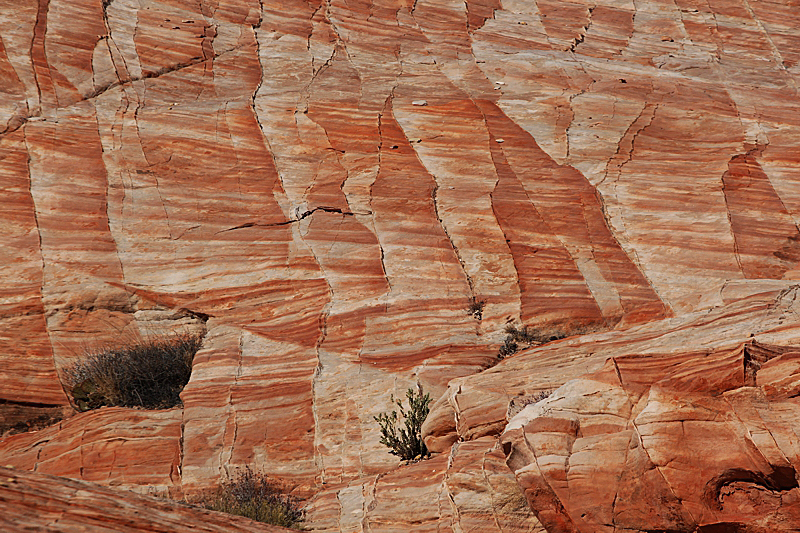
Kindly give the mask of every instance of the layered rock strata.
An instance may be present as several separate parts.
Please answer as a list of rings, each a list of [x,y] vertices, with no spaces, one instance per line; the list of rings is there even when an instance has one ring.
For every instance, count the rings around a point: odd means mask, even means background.
[[[795,306],[799,287],[777,290],[781,283],[770,282],[762,283],[743,282],[727,285],[719,297],[728,303],[723,306],[621,331],[591,334],[556,341],[516,354],[490,369],[477,375],[452,380],[447,390],[433,406],[423,428],[426,442],[431,450],[446,451],[457,439],[470,440],[488,435],[499,435],[505,427],[513,411],[541,393],[553,391],[568,381],[600,371],[610,358],[645,355],[656,361],[677,355],[735,349],[738,345],[751,340],[778,345],[800,345],[800,316]]]
[[[795,343],[793,292],[777,295],[798,277],[798,176],[800,24],[795,0],[587,2],[492,0],[203,0],[192,5],[170,0],[42,0],[24,3],[0,1],[0,296],[0,401],[37,410],[69,405],[61,380],[66,367],[96,347],[169,331],[201,332],[204,339],[180,409],[150,413],[110,409],[79,415],[42,432],[0,439],[0,463],[97,480],[148,492],[183,494],[211,486],[246,464],[284,477],[305,494],[361,486],[399,465],[381,446],[373,415],[391,409],[390,397],[419,384],[439,399],[426,428],[432,448],[448,453],[453,442],[500,434],[511,402],[601,369],[609,357],[735,346],[750,337],[773,344]],[[619,329],[544,346],[493,366],[506,324],[557,326],[565,333]],[[151,446],[159,451],[143,469],[124,468]],[[469,312],[471,303],[485,302],[480,314]]]
[[[504,454],[493,437],[455,445],[447,454],[438,455],[430,459],[402,466],[394,471],[349,482],[343,486],[326,487],[307,504],[307,517],[312,531],[325,532],[348,531],[392,531],[449,532],[468,531],[545,533],[544,529],[527,504],[511,473],[505,465]]]
[[[140,533],[156,531],[218,533],[246,532],[251,533],[275,533],[293,531],[285,528],[265,525],[248,519],[189,506],[185,504],[136,494],[121,490],[115,490],[93,483],[13,469],[0,467],[0,526],[5,533],[37,531],[57,532]]]
[[[746,531],[750,532],[793,531],[800,527],[798,472],[800,461],[795,422],[800,412],[796,399],[800,386],[800,354],[796,348],[768,346],[750,342],[734,350],[682,354],[660,357],[650,355],[614,357],[598,372],[571,381],[540,402],[528,406],[512,418],[501,438],[509,463],[537,515],[549,532]]]

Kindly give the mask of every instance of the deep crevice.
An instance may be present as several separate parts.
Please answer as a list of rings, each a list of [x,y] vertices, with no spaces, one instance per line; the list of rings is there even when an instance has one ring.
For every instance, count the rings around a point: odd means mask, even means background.
[[[368,215],[371,213],[358,213],[346,211],[339,208],[320,206],[313,209],[308,210],[301,214],[295,219],[291,219],[281,222],[265,224],[253,222],[250,222],[216,232],[214,235],[231,231],[253,227],[271,227],[289,225],[300,221],[310,216],[318,211],[341,214],[345,216]]]

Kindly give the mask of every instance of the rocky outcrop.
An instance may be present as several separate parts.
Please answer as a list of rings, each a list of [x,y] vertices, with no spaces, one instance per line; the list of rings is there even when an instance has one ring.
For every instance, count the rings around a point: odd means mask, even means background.
[[[512,399],[514,411],[541,392],[602,369],[610,357],[732,349],[750,338],[777,346],[797,343],[791,281],[798,278],[798,221],[800,25],[794,0],[588,2],[552,0],[199,0],[41,0],[34,2],[0,1],[0,369],[0,401],[28,415],[69,405],[60,379],[68,366],[94,348],[169,331],[197,331],[204,339],[180,408],[156,412],[109,409],[80,414],[41,432],[0,437],[0,463],[176,496],[207,488],[245,464],[284,478],[302,494],[330,502],[360,490],[380,494],[399,462],[382,447],[374,418],[417,383],[438,399],[425,429],[432,448],[440,452],[503,432]],[[571,336],[495,364],[506,324],[554,327]],[[425,512],[426,528],[446,520],[456,504]],[[366,524],[410,524],[365,510]],[[442,478],[423,484],[443,502]],[[317,514],[328,529],[345,522]],[[409,476],[424,475],[423,464],[406,467]],[[130,468],[144,453],[146,466]]]
[[[7,533],[36,531],[59,532],[90,531],[101,533],[141,533],[154,531],[220,533],[246,532],[259,533],[275,533],[293,531],[281,527],[269,526],[244,518],[206,510],[173,501],[140,495],[121,490],[115,490],[93,483],[19,470],[0,467],[0,528]]]
[[[569,382],[542,401],[526,407],[510,421],[501,438],[509,463],[538,517],[549,532],[752,531],[793,531],[800,527],[798,472],[800,465],[797,445],[796,422],[800,409],[795,399],[800,389],[800,353],[789,347],[776,347],[749,342],[734,350],[676,354],[669,356],[639,355],[612,357],[600,371]]]
[[[511,473],[505,465],[503,452],[493,437],[456,444],[447,454],[438,455],[430,459],[402,466],[394,471],[350,482],[344,486],[326,487],[309,502],[306,508],[311,530],[319,532],[354,531],[391,531],[404,530],[417,532],[462,531],[545,533],[544,529],[528,506]]]
[[[145,411],[115,407],[86,412],[41,430],[7,437],[2,440],[3,453],[0,465],[98,483],[158,496],[181,497],[180,478],[182,450],[181,433],[181,410]]]
[[[799,287],[777,290],[781,283],[769,282],[740,282],[727,285],[718,296],[728,304],[714,309],[688,314],[622,331],[590,334],[556,341],[517,354],[480,374],[452,380],[446,393],[437,401],[423,427],[426,442],[432,450],[446,451],[451,443],[459,439],[469,440],[487,435],[499,435],[508,423],[510,409],[521,406],[542,392],[549,392],[569,381],[601,370],[610,358],[634,355],[648,355],[656,359],[691,352],[730,350],[749,340],[779,345],[800,345],[800,317],[795,305]]]

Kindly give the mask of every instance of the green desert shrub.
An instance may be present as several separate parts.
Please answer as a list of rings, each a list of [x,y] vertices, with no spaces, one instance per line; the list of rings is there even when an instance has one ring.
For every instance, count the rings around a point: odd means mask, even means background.
[[[412,460],[428,456],[428,451],[422,439],[421,432],[421,427],[429,412],[429,407],[431,399],[429,394],[422,394],[422,390],[415,392],[413,388],[408,388],[406,395],[409,404],[408,411],[404,408],[402,402],[392,396],[391,401],[398,406],[400,414],[394,410],[390,413],[382,413],[373,418],[379,423],[382,435],[380,442],[390,449],[390,453],[398,456],[405,460]],[[398,428],[398,424],[402,419],[403,427]]]
[[[141,340],[119,347],[90,352],[80,361],[68,368],[65,372],[67,386],[76,407],[82,411],[108,406],[136,407],[148,409],[168,408],[180,404],[180,393],[190,378],[194,355],[201,346],[201,337],[194,335],[185,334]]]
[[[247,467],[240,471],[230,480],[221,484],[215,491],[207,494],[196,503],[201,506],[208,509],[246,517],[263,523],[290,528],[299,529],[303,516],[298,501],[286,493],[281,485],[270,479],[265,474],[257,473]]]

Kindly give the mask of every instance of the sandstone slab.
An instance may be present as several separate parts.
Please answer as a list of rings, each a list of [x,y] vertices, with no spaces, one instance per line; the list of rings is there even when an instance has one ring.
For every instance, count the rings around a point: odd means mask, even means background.
[[[794,420],[800,408],[792,397],[799,384],[775,388],[776,373],[759,376],[761,366],[781,366],[798,358],[793,348],[762,345],[751,341],[734,350],[676,354],[667,358],[650,355],[612,357],[601,371],[568,382],[546,399],[526,407],[511,420],[501,438],[509,463],[537,515],[549,532],[656,531],[792,531],[800,525],[797,438]]]
[[[306,509],[312,531],[324,532],[345,531],[444,531],[448,532],[467,531],[544,533],[544,529],[528,507],[504,461],[504,456],[494,437],[454,445],[449,453],[402,466],[396,470],[324,489],[308,502]]]
[[[787,345],[800,342],[800,324],[794,302],[799,287],[783,282],[754,283],[742,282],[729,284],[718,296],[727,304],[705,311],[688,314],[624,330],[590,334],[560,340],[520,352],[481,374],[452,380],[447,391],[432,407],[431,413],[423,426],[426,442],[433,450],[444,451],[457,439],[469,440],[485,435],[497,435],[502,432],[509,418],[509,412],[544,391],[552,391],[568,381],[601,370],[609,358],[637,354],[652,354],[653,358],[692,351],[731,349],[748,340]]]
[[[14,533],[26,531],[73,532],[91,531],[114,533],[133,533],[158,531],[219,533],[234,532],[283,532],[292,530],[258,523],[248,519],[193,507],[180,503],[108,488],[98,484],[4,467],[0,468],[0,525],[6,533]]]
[[[447,453],[455,442],[500,434],[510,407],[583,374],[599,372],[607,358],[635,354],[676,354],[688,344],[699,349],[731,349],[753,335],[760,343],[796,342],[793,279],[798,278],[800,100],[800,38],[795,0],[729,2],[448,0],[206,0],[190,4],[168,0],[43,0],[25,3],[0,1],[0,299],[0,396],[0,401],[45,410],[69,404],[61,383],[64,369],[95,347],[168,331],[199,331],[205,338],[180,409],[155,413],[111,411],[76,416],[57,428],[0,440],[0,461],[161,493],[193,492],[212,485],[246,463],[278,474],[306,494],[383,475],[399,466],[380,444],[373,416],[391,408],[390,397],[418,384],[439,398],[426,429],[432,447]],[[506,324],[618,329],[561,341],[520,354],[493,367]],[[787,357],[765,365],[774,395],[793,389],[794,361]],[[121,463],[100,457],[81,472],[73,458],[119,447]],[[150,446],[156,450],[143,470],[126,461]],[[436,509],[425,523],[449,520]],[[378,523],[391,522],[388,502]],[[471,303],[484,302],[480,314],[470,313]]]

